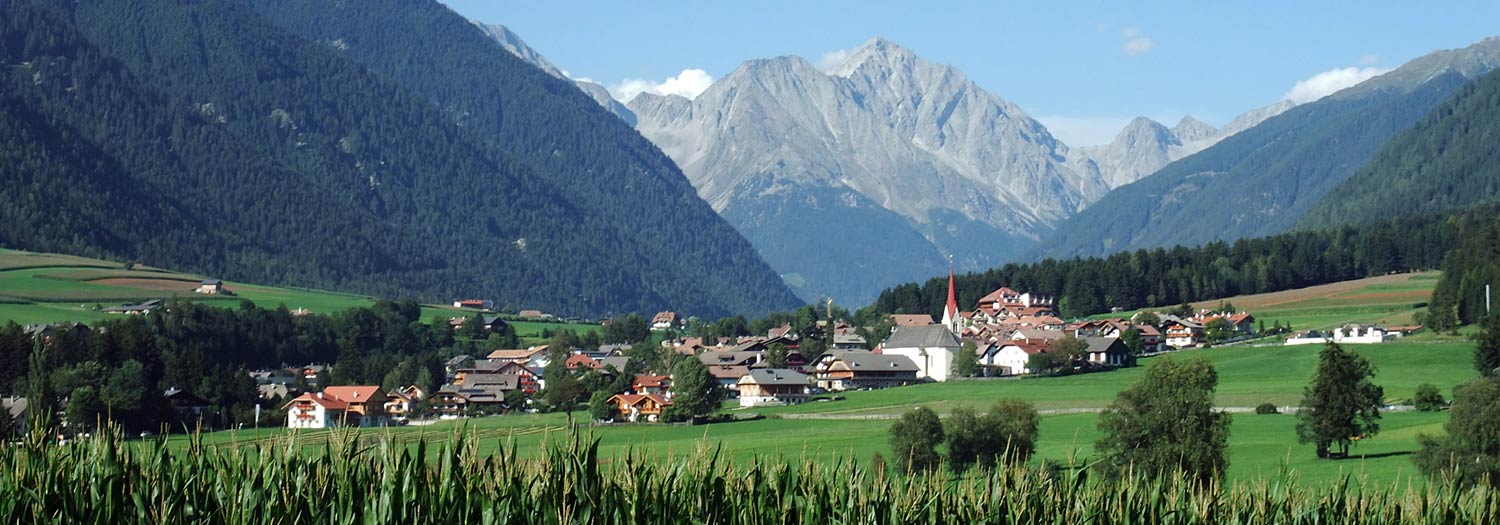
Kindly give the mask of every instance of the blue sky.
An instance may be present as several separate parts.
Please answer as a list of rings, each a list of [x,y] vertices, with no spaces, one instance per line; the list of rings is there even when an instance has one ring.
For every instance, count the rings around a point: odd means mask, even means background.
[[[1365,2],[853,2],[849,1],[575,2],[444,0],[468,18],[506,25],[570,75],[592,79],[625,95],[643,89],[691,93],[733,70],[744,60],[784,55],[799,55],[815,62],[879,36],[887,38],[931,61],[956,66],[985,89],[1021,106],[1071,145],[1103,142],[1135,115],[1146,115],[1170,125],[1187,114],[1218,126],[1246,110],[1278,101],[1304,80],[1299,96],[1313,96],[1438,49],[1461,47],[1500,32],[1500,2],[1433,3]]]

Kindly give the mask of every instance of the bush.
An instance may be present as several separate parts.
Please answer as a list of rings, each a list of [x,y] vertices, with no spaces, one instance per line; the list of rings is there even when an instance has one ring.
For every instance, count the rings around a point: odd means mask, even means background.
[[[1279,411],[1277,406],[1271,403],[1262,403],[1255,408],[1255,413],[1264,415],[1267,414],[1278,414]]]
[[[1439,411],[1446,407],[1447,403],[1440,391],[1435,385],[1429,384],[1422,384],[1417,388],[1415,396],[1413,398],[1413,403],[1418,411],[1427,412]]]

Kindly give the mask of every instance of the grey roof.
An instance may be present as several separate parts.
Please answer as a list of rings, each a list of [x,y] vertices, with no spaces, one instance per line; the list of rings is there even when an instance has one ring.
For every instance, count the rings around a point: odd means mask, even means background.
[[[927,325],[925,326],[909,326],[897,328],[884,344],[884,348],[957,348],[963,346],[959,338],[944,325]]]
[[[747,365],[752,364],[757,361],[761,355],[760,352],[742,351],[712,351],[702,353],[697,356],[702,363],[709,366],[720,365]]]
[[[200,284],[205,285],[222,285],[222,281],[218,279],[203,279]]]
[[[601,368],[608,366],[612,366],[619,371],[624,371],[628,362],[629,357],[621,356],[610,356],[608,357],[604,357],[598,360]]]
[[[459,366],[469,360],[474,359],[470,356],[466,355],[459,355],[454,357],[447,360],[445,364],[449,366]]]
[[[1117,352],[1128,352],[1128,349],[1120,339],[1109,337],[1087,337],[1082,339],[1087,345],[1087,352],[1092,353],[1099,353],[1111,351]],[[1119,348],[1111,348],[1117,346]]]
[[[791,369],[752,369],[741,381],[747,378],[760,385],[808,385],[808,376]]]
[[[516,374],[502,374],[470,373],[464,375],[464,384],[460,387],[462,390],[477,389],[519,390],[520,376]]]
[[[915,372],[919,370],[913,361],[906,356],[898,355],[875,354],[868,352],[847,352],[838,356],[838,360],[842,361],[852,370],[908,371]]]
[[[26,410],[29,404],[28,400],[23,397],[12,398],[8,397],[3,399],[3,403],[0,403],[8,416],[14,419],[19,418]]]
[[[855,334],[836,334],[833,339],[835,344],[862,344],[866,343],[866,339],[859,335]]]

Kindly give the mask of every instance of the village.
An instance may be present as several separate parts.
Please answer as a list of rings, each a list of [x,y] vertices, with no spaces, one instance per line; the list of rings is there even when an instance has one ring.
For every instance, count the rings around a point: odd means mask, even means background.
[[[743,408],[804,403],[815,396],[846,391],[900,387],[927,382],[1016,379],[1027,376],[1100,372],[1133,365],[1138,357],[1242,340],[1266,330],[1249,313],[1232,311],[1139,312],[1128,318],[1065,321],[1058,316],[1053,298],[1001,287],[961,310],[950,278],[949,294],[941,320],[925,314],[889,314],[889,335],[873,345],[855,325],[817,320],[817,327],[829,334],[824,346],[813,356],[788,323],[757,335],[728,338],[678,337],[687,322],[674,312],[657,312],[648,322],[653,333],[664,334],[659,350],[674,360],[693,359],[702,365],[723,397]],[[644,369],[631,363],[629,344],[604,344],[594,348],[554,349],[542,344],[522,349],[495,349],[483,355],[458,355],[445,362],[443,385],[430,393],[415,385],[388,391],[376,385],[319,387],[325,366],[254,372],[262,397],[281,404],[289,428],[390,425],[536,410],[535,397],[547,388],[546,370],[558,357],[569,374],[598,374],[615,387],[594,414],[599,421],[659,422],[674,403],[672,369]],[[1288,345],[1335,340],[1366,343],[1374,329],[1387,339],[1403,332],[1368,326],[1356,337],[1352,327],[1327,333],[1298,333]],[[490,330],[505,322],[495,316],[479,315],[479,322]],[[486,307],[481,301],[462,301],[461,306]]]

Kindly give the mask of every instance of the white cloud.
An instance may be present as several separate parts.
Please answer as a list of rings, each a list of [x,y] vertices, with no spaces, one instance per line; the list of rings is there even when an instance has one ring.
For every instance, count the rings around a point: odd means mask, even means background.
[[[1133,56],[1141,55],[1151,51],[1155,45],[1152,39],[1144,35],[1138,28],[1130,27],[1120,29],[1120,35],[1125,39],[1121,49],[1126,55]]]
[[[1283,98],[1298,104],[1314,101],[1389,71],[1389,68],[1367,67],[1345,67],[1319,73],[1307,79],[1298,82],[1285,94]]]
[[[825,72],[831,71],[846,62],[850,54],[850,50],[840,49],[823,54],[815,64],[818,69]]]
[[[1052,135],[1066,144],[1073,147],[1108,144],[1134,117],[1092,116],[1036,116],[1036,120],[1043,124]]]
[[[628,102],[641,93],[649,93],[659,95],[677,95],[692,99],[699,95],[712,84],[713,78],[703,69],[685,69],[677,75],[660,82],[643,79],[626,79],[619,83],[610,86],[609,91],[617,100]]]

